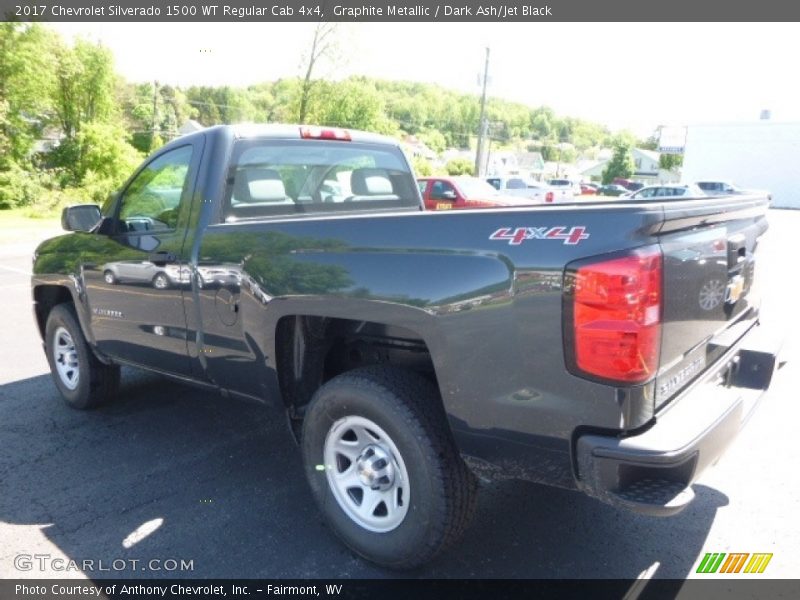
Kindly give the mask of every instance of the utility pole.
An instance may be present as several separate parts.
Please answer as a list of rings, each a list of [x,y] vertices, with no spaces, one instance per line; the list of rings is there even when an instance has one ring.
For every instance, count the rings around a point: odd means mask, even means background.
[[[478,136],[475,163],[475,176],[481,176],[481,160],[483,148],[483,140],[486,134],[487,124],[485,114],[486,95],[487,91],[488,74],[490,50],[488,46],[486,49],[485,64],[483,79],[483,84],[480,113]]]
[[[157,131],[156,132],[157,114],[157,104],[158,84],[157,80],[154,81],[153,96],[153,107],[152,124],[151,145],[152,147],[155,140]],[[151,147],[151,150],[155,149]]]
[[[487,134],[486,145],[486,158],[484,162],[484,169],[483,173],[484,175],[488,174],[491,155],[491,138]]]

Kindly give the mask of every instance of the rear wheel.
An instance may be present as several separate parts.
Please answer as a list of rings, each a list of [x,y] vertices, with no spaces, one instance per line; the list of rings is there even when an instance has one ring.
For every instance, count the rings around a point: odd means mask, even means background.
[[[168,278],[165,273],[159,273],[153,278],[152,283],[153,287],[160,290],[169,288],[170,283]]]
[[[55,384],[67,404],[76,409],[89,409],[98,406],[111,399],[118,388],[120,377],[120,370],[118,366],[104,364],[97,359],[85,339],[77,319],[74,308],[71,304],[60,304],[53,308],[48,316],[45,334],[46,354]]]
[[[427,562],[459,537],[468,524],[475,505],[476,480],[463,462],[451,437],[436,387],[417,374],[387,367],[377,366],[354,370],[334,378],[317,391],[307,411],[303,426],[303,450],[306,474],[317,502],[332,529],[355,552],[376,563],[393,568],[412,568]]]

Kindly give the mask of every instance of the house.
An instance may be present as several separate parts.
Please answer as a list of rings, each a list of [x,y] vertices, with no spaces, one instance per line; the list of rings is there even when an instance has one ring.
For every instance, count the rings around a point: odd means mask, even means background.
[[[411,135],[408,135],[403,138],[403,149],[411,156],[417,158],[422,158],[430,161],[437,159],[437,154],[415,136]]]
[[[31,150],[31,154],[46,154],[52,151],[59,146],[65,137],[61,129],[51,127],[46,129],[41,133],[41,137],[35,141]]]
[[[516,160],[518,172],[531,178],[537,180],[541,180],[545,169],[545,162],[541,152],[521,152],[516,154]]]
[[[493,151],[490,149],[488,154],[486,166],[486,175],[491,176],[503,176],[515,174],[519,174],[517,156],[512,152],[503,150]]]
[[[634,179],[645,178],[658,178],[660,167],[660,153],[655,151],[633,148],[632,152],[635,168]]]
[[[654,185],[660,183],[673,183],[680,181],[680,173],[660,168],[660,153],[654,151],[637,148],[633,148],[631,152],[635,169],[632,179],[647,185]],[[585,180],[600,180],[611,156],[603,160],[596,161],[592,164],[582,166],[580,173],[581,178]]]
[[[180,128],[178,131],[178,135],[181,136],[196,132],[204,129],[203,125],[196,121],[192,119],[188,119]]]

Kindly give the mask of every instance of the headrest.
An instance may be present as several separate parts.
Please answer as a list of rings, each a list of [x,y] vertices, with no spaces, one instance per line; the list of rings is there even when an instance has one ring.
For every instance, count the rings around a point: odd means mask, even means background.
[[[237,203],[249,203],[276,202],[286,200],[286,189],[278,171],[267,168],[252,167],[238,170],[235,177],[233,194]]]
[[[352,170],[350,181],[352,193],[359,196],[380,195],[393,194],[394,192],[392,183],[384,169],[370,168],[362,168]]]

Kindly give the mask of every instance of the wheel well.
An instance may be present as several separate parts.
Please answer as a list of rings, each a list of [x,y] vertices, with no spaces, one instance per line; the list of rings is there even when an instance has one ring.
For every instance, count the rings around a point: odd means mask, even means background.
[[[409,329],[375,322],[300,315],[282,317],[277,325],[276,338],[276,361],[282,397],[292,418],[302,418],[305,408],[318,388],[332,378],[344,372],[360,367],[375,364],[390,364],[420,373],[437,383],[430,352],[422,337]]]
[[[69,290],[66,287],[53,285],[41,285],[34,288],[33,294],[35,315],[40,335],[44,340],[46,324],[50,312],[56,305],[64,303],[71,303],[73,300]]]

